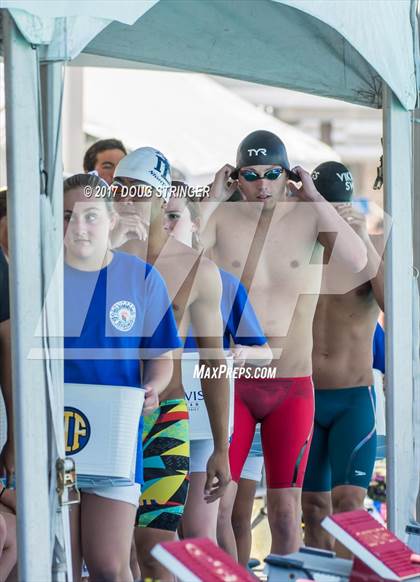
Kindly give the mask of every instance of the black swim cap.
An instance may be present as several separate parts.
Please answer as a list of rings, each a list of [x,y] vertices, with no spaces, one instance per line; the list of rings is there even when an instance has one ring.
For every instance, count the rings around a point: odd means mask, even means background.
[[[339,162],[329,161],[319,165],[312,171],[312,177],[315,186],[322,196],[329,202],[349,202],[353,195],[353,178],[348,168]]]
[[[277,165],[281,166],[287,170],[291,170],[284,143],[274,134],[268,131],[262,130],[257,130],[248,135],[240,144],[238,148],[236,164],[237,169],[247,166],[262,165]]]

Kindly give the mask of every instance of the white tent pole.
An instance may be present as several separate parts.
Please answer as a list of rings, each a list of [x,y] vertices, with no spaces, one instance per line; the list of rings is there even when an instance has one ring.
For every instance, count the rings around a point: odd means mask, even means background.
[[[49,175],[49,183],[48,194],[52,194],[51,199],[57,214],[60,218],[60,224],[61,226],[59,236],[62,234],[62,210],[63,206],[62,195],[63,170],[62,155],[62,144],[60,124],[62,101],[63,79],[63,62],[50,62],[41,65],[40,70],[43,107],[42,109],[43,117],[44,153],[45,168]],[[58,241],[58,252],[61,251],[62,243],[61,237]]]
[[[45,279],[45,291],[48,295],[48,300],[44,305],[47,315],[47,346],[54,350],[63,348],[64,325],[63,302],[63,269],[62,258],[63,236],[63,174],[61,116],[63,89],[63,66],[61,62],[50,62],[41,66],[41,90],[44,148],[44,164],[47,175],[47,199],[42,207],[43,267]],[[50,462],[52,471],[50,483],[50,508],[52,512],[52,530],[53,558],[52,577],[54,582],[65,582],[67,571],[71,577],[71,566],[69,516],[68,507],[59,507],[56,489],[57,483],[55,471],[56,459],[65,457],[63,424],[56,421],[63,417],[64,399],[64,372],[62,360],[53,359],[45,364],[50,367],[51,376],[48,384],[50,395],[50,412],[54,418],[49,417],[50,453]],[[68,496],[66,491],[63,495],[63,500],[67,500]],[[50,326],[53,318],[54,324]]]
[[[419,273],[420,271],[420,191],[420,107],[413,111],[413,198],[413,232],[414,254],[414,265]],[[420,491],[417,491],[418,497],[417,496],[416,519],[420,523]],[[420,435],[414,435],[419,441],[416,447],[420,447]],[[419,292],[420,290],[420,277],[418,277],[417,281]],[[415,389],[418,389],[415,383]]]
[[[420,187],[420,112],[419,101],[420,95],[418,95],[418,105],[413,114],[413,204],[413,233],[414,255],[414,265],[420,274]],[[420,488],[417,493],[416,520],[420,523]],[[420,12],[418,12],[413,20],[413,26],[417,26],[419,32],[420,26]],[[417,447],[420,447],[420,434],[415,436],[418,440]],[[420,275],[417,279],[419,293],[420,291]],[[418,31],[418,40],[420,40],[420,34]],[[420,79],[417,84],[420,88]],[[415,383],[415,389],[418,389]]]
[[[63,107],[63,158],[65,171],[69,173],[78,173],[83,171],[82,163],[85,146],[85,140],[83,126],[84,106],[83,102],[84,98],[83,90],[84,80],[84,69],[81,67],[72,67],[66,66],[65,73],[65,83]]]
[[[388,522],[390,529],[402,538],[410,516],[408,497],[413,457],[412,396],[412,271],[413,259],[411,191],[411,152],[410,113],[403,108],[390,89],[384,83],[383,94],[384,167],[385,210],[392,219],[392,227],[385,254],[385,302],[387,339],[386,350],[387,399],[386,403],[387,423],[387,486]]]
[[[63,288],[63,191],[62,130],[63,74],[63,64],[58,62],[41,65],[41,75],[45,168],[48,174],[48,204],[43,206],[44,230],[44,247],[43,260],[48,299],[44,307],[48,314],[48,346],[54,350],[61,350],[63,346],[64,329]],[[55,490],[57,482],[53,474],[50,484],[50,506],[56,513],[53,531],[53,564],[52,577],[54,582],[71,582],[72,575],[69,516],[68,506],[59,507]],[[64,361],[53,358],[49,363],[51,374],[49,386],[51,412],[53,416],[50,423],[51,452],[52,468],[58,457],[65,458],[64,435],[64,427],[60,420],[63,414],[64,402]],[[64,490],[63,500],[68,501],[68,493]],[[55,320],[51,327],[51,319]]]
[[[43,360],[28,360],[28,353],[32,347],[41,347],[41,338],[35,338],[34,334],[41,312],[40,210],[39,146],[37,96],[37,66],[35,50],[22,38],[8,12],[3,11],[5,78],[7,154],[9,239],[11,251],[10,278],[13,368],[17,496],[18,559],[19,579],[37,582],[47,582],[51,581],[50,520],[48,485],[48,470],[46,404],[46,384]]]

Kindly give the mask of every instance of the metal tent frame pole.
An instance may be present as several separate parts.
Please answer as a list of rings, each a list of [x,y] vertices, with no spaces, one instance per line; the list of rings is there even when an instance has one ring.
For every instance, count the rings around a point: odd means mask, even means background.
[[[417,107],[413,113],[413,235],[414,257],[414,265],[417,270],[417,274],[420,273],[420,118],[419,93]],[[417,522],[420,522],[420,488],[417,493],[416,518]],[[413,26],[417,26],[417,32],[420,26],[420,12],[417,12],[413,19]],[[414,445],[420,448],[420,435],[414,435],[419,441]],[[420,278],[418,275],[417,280],[418,288],[420,293]],[[417,85],[420,86],[420,80]],[[420,466],[417,470],[420,471]],[[420,38],[419,31],[418,38]]]
[[[403,108],[388,86],[384,84],[383,91],[384,171],[384,190],[385,212],[392,218],[392,227],[385,254],[385,303],[387,340],[386,349],[387,397],[386,402],[387,432],[387,481],[388,523],[391,530],[399,537],[403,538],[410,513],[408,495],[413,459],[413,446],[412,405],[413,401],[412,320],[413,316],[412,307],[413,244],[412,231],[411,178],[411,144],[410,113]]]
[[[417,275],[417,288],[420,293],[420,278],[418,275],[420,272],[420,109],[418,108],[413,111],[413,227],[414,265]],[[420,443],[420,434],[415,434],[414,437],[415,455],[416,454],[415,460],[418,464],[418,459]],[[416,520],[420,523],[420,491],[417,485],[417,491]],[[415,375],[414,382],[414,390],[419,391],[419,381]],[[420,412],[417,415],[417,425],[413,428],[419,432],[419,418]],[[420,394],[415,399],[419,402]],[[420,467],[417,467],[417,471],[420,472]],[[413,353],[413,358],[417,355]],[[418,353],[417,358],[420,356]]]
[[[37,78],[38,68],[35,50],[26,42],[18,30],[8,12],[4,10],[3,14],[6,112],[9,241],[10,245],[10,279],[14,398],[15,441],[16,457],[18,559],[19,579],[37,582],[49,582],[51,578],[50,514],[48,484],[48,473],[46,381],[43,361],[27,358],[31,348],[42,347],[41,338],[35,338],[35,330],[39,321],[42,305],[42,278],[40,252],[40,186]]]
[[[64,325],[63,292],[63,176],[61,119],[64,83],[63,66],[62,62],[49,62],[41,66],[41,84],[44,154],[44,166],[46,173],[46,196],[43,201],[41,213],[43,228],[42,236],[43,248],[43,266],[46,300],[44,306],[46,313],[46,344],[52,351],[52,358],[45,361],[50,373],[49,382],[49,405],[50,463],[52,471],[50,481],[50,508],[53,513],[52,517],[51,540],[53,552],[52,561],[52,578],[54,582],[71,582],[72,574],[70,542],[69,509],[65,504],[60,508],[56,491],[57,481],[54,469],[57,458],[65,458],[64,433],[62,420],[64,405],[64,370],[63,361],[54,355],[63,350]],[[66,490],[62,496],[64,502],[69,499]]]

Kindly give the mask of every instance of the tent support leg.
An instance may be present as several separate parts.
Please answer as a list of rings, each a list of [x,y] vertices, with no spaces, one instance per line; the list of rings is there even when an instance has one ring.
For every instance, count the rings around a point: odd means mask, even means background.
[[[49,295],[44,307],[48,313],[47,322],[54,321],[54,330],[50,326],[46,331],[48,345],[54,352],[63,350],[64,324],[63,301],[63,179],[61,119],[62,115],[63,75],[63,66],[61,62],[49,62],[40,66],[44,154],[44,165],[47,175],[47,197],[42,208],[42,240],[44,252],[42,258],[45,277],[45,291]],[[57,513],[52,533],[53,558],[52,563],[52,582],[72,582],[72,567],[70,542],[69,509],[66,505],[59,507],[56,491],[57,482],[55,474],[50,475],[50,510]],[[64,432],[61,425],[57,425],[57,418],[62,417],[64,406],[64,370],[63,361],[55,358],[46,362],[51,372],[51,389],[53,393],[48,417],[50,440],[50,465],[55,466],[57,458],[65,458],[64,439]],[[64,502],[68,499],[66,490],[63,495]],[[58,428],[58,433],[53,428]]]
[[[413,111],[413,202],[413,233],[414,255],[414,265],[420,274],[420,230],[418,226],[420,223],[420,109],[418,108]],[[418,463],[418,459],[420,444],[420,434],[418,434],[420,427],[418,425],[414,427],[416,431],[415,436],[416,441],[415,444],[416,457],[415,461]],[[416,520],[420,523],[420,490],[418,490],[416,513]],[[415,367],[415,378],[414,389],[420,392],[420,378],[416,377],[417,371]],[[417,279],[418,288],[420,293],[420,275]],[[420,393],[416,400],[420,403]],[[417,490],[419,484],[417,481]],[[418,358],[420,354],[416,354]],[[417,422],[420,422],[419,417]]]
[[[411,150],[410,113],[403,109],[396,97],[388,87],[384,84],[383,95],[384,165],[385,211],[392,219],[392,227],[385,254],[385,300],[387,341],[386,350],[387,399],[386,404],[387,428],[387,485],[388,523],[391,530],[402,539],[410,516],[410,482],[413,460],[413,443],[412,410],[413,395],[412,362],[412,271],[413,260],[411,188]]]
[[[35,336],[35,331],[41,315],[42,299],[42,278],[40,252],[40,185],[37,81],[38,69],[35,50],[27,43],[19,32],[8,12],[3,11],[6,107],[8,197],[8,211],[10,254],[10,276],[14,398],[17,499],[18,562],[19,580],[40,580],[47,582],[51,580],[50,514],[48,484],[47,410],[45,370],[43,360],[28,359],[29,349],[42,347],[41,338]]]

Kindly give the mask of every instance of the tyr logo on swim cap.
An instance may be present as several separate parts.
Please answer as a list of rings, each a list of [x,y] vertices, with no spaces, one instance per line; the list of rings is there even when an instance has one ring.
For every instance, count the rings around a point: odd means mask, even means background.
[[[116,168],[114,174],[114,178],[128,178],[141,181],[154,188],[166,198],[169,194],[169,190],[171,183],[171,174],[169,161],[161,152],[154,148],[150,147],[143,147],[135,150],[120,160]]]
[[[329,161],[321,164],[316,167],[312,173],[312,178],[317,189],[326,200],[330,202],[349,202],[353,194],[353,178],[348,168],[339,162]]]
[[[240,144],[238,148],[236,164],[237,169],[248,166],[259,165],[278,165],[290,171],[289,161],[284,143],[274,134],[268,131],[262,130],[257,130],[248,135]]]

